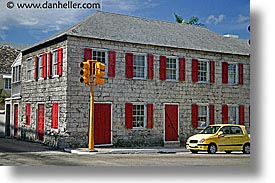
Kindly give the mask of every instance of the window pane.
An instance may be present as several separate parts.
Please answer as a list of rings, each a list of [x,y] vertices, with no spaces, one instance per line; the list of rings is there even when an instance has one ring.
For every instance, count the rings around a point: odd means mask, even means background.
[[[133,108],[133,127],[144,127],[144,122],[145,118],[144,113],[145,115],[144,110],[144,105],[134,105]]]
[[[236,69],[237,71],[237,65],[235,64],[228,64],[228,80],[229,84],[236,84],[237,82],[237,74]]]
[[[171,80],[176,80],[177,78],[177,59],[169,58],[167,58],[166,61],[166,79]]]
[[[133,64],[134,68],[134,77],[137,78],[145,78],[145,56],[143,55],[134,55],[134,60]]]
[[[207,110],[207,106],[198,106],[198,127],[206,127],[208,122],[207,117],[208,117]]]
[[[207,65],[208,67],[208,62],[204,61],[199,61],[198,64],[198,80],[201,81],[205,81],[205,83],[208,79],[207,78],[208,69]]]

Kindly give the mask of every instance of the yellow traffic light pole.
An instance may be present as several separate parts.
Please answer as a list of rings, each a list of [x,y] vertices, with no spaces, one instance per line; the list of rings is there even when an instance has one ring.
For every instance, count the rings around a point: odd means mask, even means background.
[[[95,60],[86,60],[88,61],[81,62],[80,66],[82,69],[79,73],[83,76],[80,78],[80,82],[90,86],[90,111],[89,130],[89,138],[88,147],[90,152],[96,152],[98,151],[94,149],[94,89],[95,85],[100,84],[104,84],[104,78],[105,64],[100,63]],[[90,74],[92,77],[92,82],[90,82]]]
[[[90,84],[90,116],[89,133],[89,145],[88,147],[90,152],[96,152],[98,151],[94,149],[94,91],[95,81],[95,77],[93,72],[94,68],[94,63],[96,63],[96,61],[94,60],[92,60],[91,63],[92,64],[91,69],[93,70],[89,71],[92,73],[92,82]]]
[[[90,117],[89,134],[89,151],[97,151],[94,148],[94,82],[92,82],[92,84],[90,86]]]

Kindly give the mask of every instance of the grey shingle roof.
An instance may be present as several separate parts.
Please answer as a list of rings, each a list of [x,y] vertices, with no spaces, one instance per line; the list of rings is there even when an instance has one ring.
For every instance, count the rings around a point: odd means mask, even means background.
[[[234,38],[227,38],[211,31],[206,28],[184,24],[175,23],[155,20],[124,15],[99,11],[73,26],[40,43],[43,43],[63,35],[69,35],[110,40],[135,43],[154,45],[169,47],[173,47],[197,50],[235,54],[249,55],[250,49],[247,43],[247,40]]]

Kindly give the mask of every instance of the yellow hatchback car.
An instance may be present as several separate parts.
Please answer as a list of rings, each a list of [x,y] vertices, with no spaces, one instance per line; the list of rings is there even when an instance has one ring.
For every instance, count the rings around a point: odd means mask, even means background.
[[[199,151],[206,151],[209,153],[213,154],[217,152],[218,151],[225,151],[226,153],[230,153],[233,151],[241,151],[245,154],[250,154],[250,138],[245,128],[246,127],[242,125],[226,124],[217,124],[213,125],[210,125],[203,130],[198,134],[189,137],[186,143],[186,149],[190,150],[192,153],[196,153]]]

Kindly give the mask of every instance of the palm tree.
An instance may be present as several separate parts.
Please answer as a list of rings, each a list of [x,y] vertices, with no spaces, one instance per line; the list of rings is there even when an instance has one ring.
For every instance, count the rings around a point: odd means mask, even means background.
[[[174,12],[175,19],[176,17],[176,21],[177,23],[186,24],[200,26],[205,27],[205,25],[199,22],[199,18],[195,16],[192,16],[188,22],[185,22],[184,18],[182,16],[178,15],[175,13]]]

